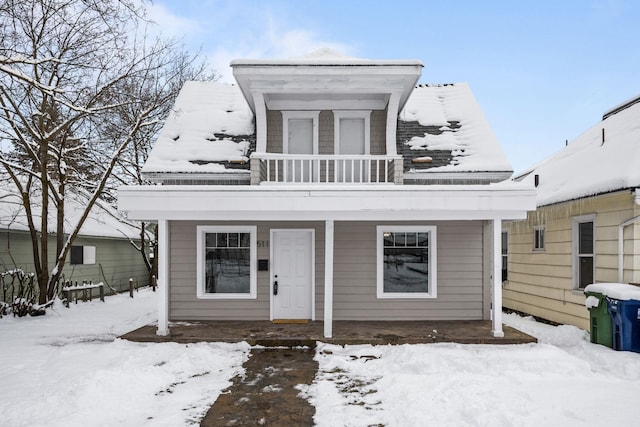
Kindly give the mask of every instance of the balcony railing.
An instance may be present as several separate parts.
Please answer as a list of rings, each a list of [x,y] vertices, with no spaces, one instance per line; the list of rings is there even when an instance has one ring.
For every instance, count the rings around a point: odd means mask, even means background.
[[[252,184],[263,183],[327,183],[334,184],[366,183],[385,184],[398,182],[398,175],[396,169],[402,170],[401,166],[402,162],[400,156],[372,155],[315,155],[293,154],[259,153],[252,153]]]

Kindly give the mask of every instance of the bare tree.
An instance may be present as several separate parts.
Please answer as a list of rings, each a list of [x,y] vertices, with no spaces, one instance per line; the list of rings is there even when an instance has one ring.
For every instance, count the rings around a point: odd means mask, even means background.
[[[109,198],[110,191],[117,182],[133,182],[151,140],[167,113],[185,76],[193,77],[203,73],[204,68],[195,67],[193,61],[176,41],[149,38],[145,32],[144,4],[133,0],[0,0],[0,155],[0,164],[21,197],[30,234],[41,305],[52,298],[72,243],[99,197]],[[83,192],[89,201],[78,221],[65,235],[65,200],[71,192]],[[49,260],[47,235],[54,232],[56,236],[55,259]]]

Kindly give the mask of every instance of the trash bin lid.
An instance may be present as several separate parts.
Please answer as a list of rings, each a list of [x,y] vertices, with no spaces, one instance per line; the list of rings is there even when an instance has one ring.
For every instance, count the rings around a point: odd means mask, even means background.
[[[637,286],[624,283],[596,283],[587,285],[584,290],[584,294],[591,293],[599,293],[613,299],[622,300],[636,300],[640,301],[640,286]]]

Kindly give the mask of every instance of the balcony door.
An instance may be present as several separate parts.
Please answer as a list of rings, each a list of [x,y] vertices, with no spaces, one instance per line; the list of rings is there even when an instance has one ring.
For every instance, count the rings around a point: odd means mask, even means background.
[[[336,169],[336,182],[369,182],[369,162],[363,158],[357,159],[358,156],[362,156],[370,154],[370,111],[334,111],[335,128],[335,150],[336,154],[353,156],[356,158],[345,159],[339,163]]]
[[[283,154],[291,154],[312,155],[318,153],[318,129],[317,124],[319,111],[283,111]],[[316,168],[315,161],[311,159],[289,159],[284,162],[284,172],[286,182],[311,182],[315,180],[316,176],[315,170]]]

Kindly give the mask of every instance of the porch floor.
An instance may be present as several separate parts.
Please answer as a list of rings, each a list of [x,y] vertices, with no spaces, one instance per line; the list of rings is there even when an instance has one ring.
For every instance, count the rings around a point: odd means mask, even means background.
[[[170,336],[156,336],[156,325],[147,325],[121,336],[122,339],[137,342],[176,342],[180,343],[209,342],[238,342],[245,341],[252,346],[257,345],[268,347],[290,347],[303,346],[314,347],[317,341],[341,345],[354,344],[408,344],[449,342],[468,344],[521,344],[538,342],[535,338],[508,326],[503,326],[504,338],[496,338],[491,335],[491,320],[459,320],[455,321],[333,321],[333,338],[324,338],[323,333],[323,322],[317,321],[301,324],[285,324],[266,321],[212,321],[170,322]]]

